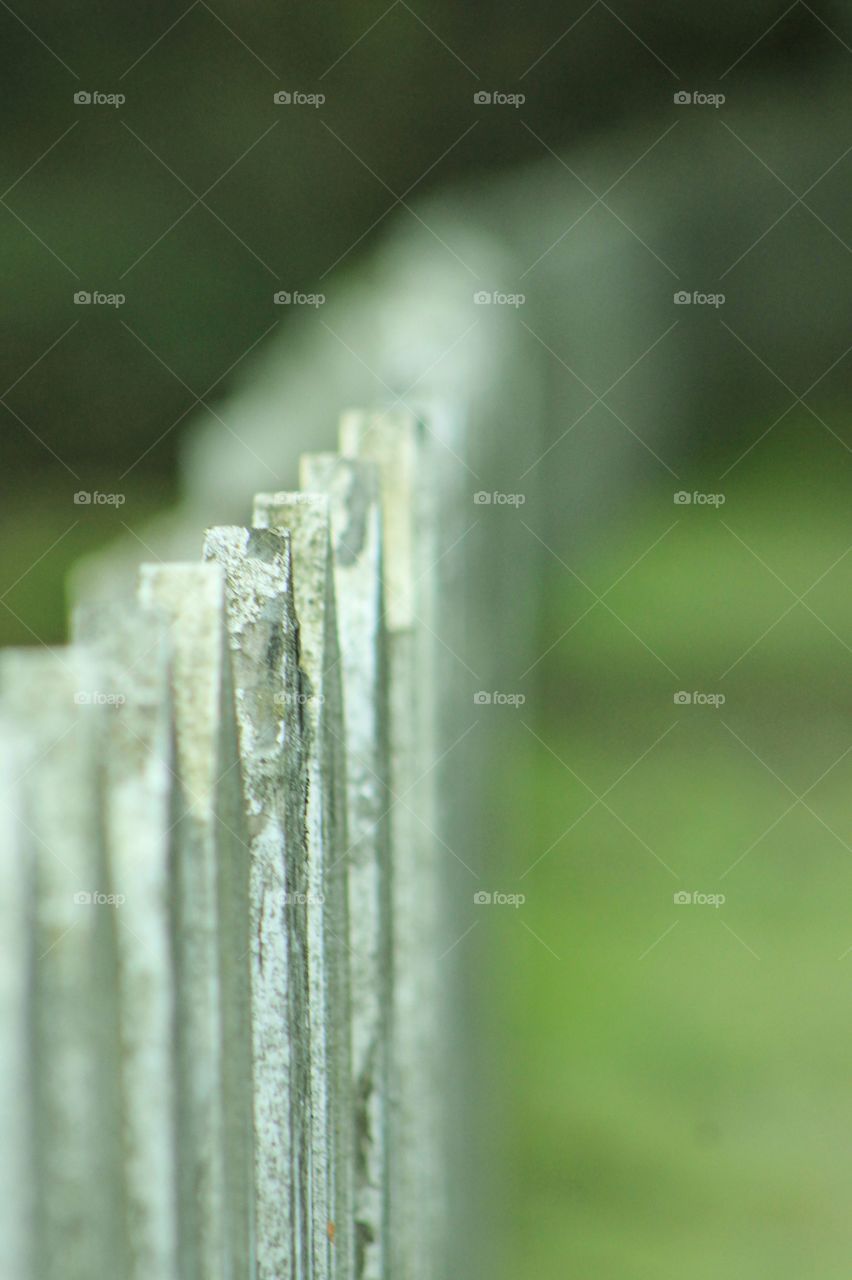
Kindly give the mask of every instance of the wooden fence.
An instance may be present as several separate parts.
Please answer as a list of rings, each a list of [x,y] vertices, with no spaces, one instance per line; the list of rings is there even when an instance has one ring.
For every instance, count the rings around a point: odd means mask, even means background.
[[[344,416],[338,454],[308,455],[302,462],[302,492],[258,495],[250,527],[210,528],[198,563],[145,564],[134,600],[78,607],[72,644],[65,649],[9,651],[0,658],[0,1199],[0,1274],[27,1280],[429,1280],[446,1275],[447,1167],[444,1112],[451,1061],[442,973],[442,821],[434,771],[443,746],[433,638],[437,606],[436,533],[446,502],[427,433],[408,412]]]

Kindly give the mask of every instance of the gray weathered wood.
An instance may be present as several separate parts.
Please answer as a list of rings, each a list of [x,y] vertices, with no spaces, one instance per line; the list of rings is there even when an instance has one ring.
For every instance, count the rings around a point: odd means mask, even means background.
[[[390,797],[394,990],[391,1049],[392,1087],[390,1180],[392,1199],[391,1273],[415,1280],[431,1280],[445,1271],[446,1225],[444,1135],[445,1057],[441,1048],[444,1025],[442,981],[438,966],[442,953],[441,857],[431,777],[438,757],[433,717],[439,693],[434,674],[434,608],[430,593],[435,554],[431,539],[437,495],[432,487],[428,452],[419,423],[408,411],[374,413],[351,411],[342,417],[340,438],[343,455],[372,461],[378,466],[383,509],[384,571],[388,649]]]
[[[87,1280],[96,1275],[127,1275],[128,1263],[123,1167],[116,969],[116,917],[122,906],[113,903],[103,838],[101,781],[97,764],[104,717],[115,710],[93,700],[102,691],[97,670],[77,649],[51,652],[10,651],[0,661],[0,709],[26,750],[24,775],[18,785],[21,853],[33,866],[33,906],[27,971],[31,995],[32,1077],[28,1086],[32,1109],[36,1193],[33,1267],[38,1280]]]
[[[224,625],[224,580],[218,565],[143,565],[139,595],[144,605],[160,610],[170,625],[177,785],[174,794],[176,901],[179,1143],[181,1147],[181,1216],[187,1227],[185,1274],[193,1265],[204,1280],[248,1280],[253,1271],[253,1178],[248,885],[250,854],[245,826],[230,660]]]
[[[350,1280],[353,1267],[353,1107],[351,1077],[345,770],[340,741],[341,696],[327,497],[282,493],[258,495],[255,505],[255,526],[288,528],[292,539],[295,599],[299,628],[303,700],[302,711],[307,777],[306,822],[308,865],[307,939],[310,981],[311,1089],[312,1142],[311,1146],[312,1250],[314,1280]]]
[[[179,1280],[178,1153],[174,1130],[177,1063],[175,1023],[174,942],[171,812],[174,777],[172,756],[167,635],[159,620],[139,609],[118,604],[77,610],[74,635],[94,651],[103,689],[120,700],[104,718],[104,836],[111,884],[123,900],[117,917],[118,987],[124,1107],[123,1135],[127,1189],[131,1280]]]
[[[305,954],[307,885],[297,624],[294,603],[289,535],[280,531],[228,527],[209,530],[205,542],[205,557],[220,564],[225,572],[228,627],[234,669],[237,715],[252,859],[250,895],[251,919],[257,1258],[258,1280],[301,1280],[309,1260],[308,1195],[310,1117],[304,1104],[309,1095],[310,1060],[307,963]]]
[[[28,840],[20,810],[21,790],[18,780],[28,767],[18,727],[5,721],[0,722],[0,879],[3,889],[0,899],[0,1112],[0,1266],[0,1275],[34,1280],[34,1219],[35,1197],[33,1135],[34,1120],[30,1087],[33,1070],[30,991],[31,930],[33,906],[33,852]]]
[[[342,670],[347,794],[349,932],[352,1020],[353,1085],[355,1102],[356,1184],[355,1194],[356,1272],[357,1280],[382,1280],[389,1275],[388,1066],[393,967],[390,940],[390,875],[388,835],[386,668],[383,614],[381,522],[377,468],[327,453],[302,458],[300,481],[305,490],[326,493],[330,502],[336,606]]]
[[[449,582],[449,612],[436,593],[451,551],[466,534],[444,511],[459,506],[455,475],[442,474],[430,434],[406,411],[344,417],[340,454],[307,455],[302,463],[303,492],[259,495],[252,528],[218,527],[207,532],[203,563],[143,566],[138,596],[77,613],[75,645],[48,653],[12,652],[0,662],[0,1272],[22,1280],[320,1280],[442,1280],[447,1274],[449,1181],[447,1105],[453,1071],[445,957],[459,938],[445,892],[450,840],[465,828],[446,819],[447,777],[437,770],[468,732],[453,673],[437,667],[438,650],[456,657],[457,583]]]

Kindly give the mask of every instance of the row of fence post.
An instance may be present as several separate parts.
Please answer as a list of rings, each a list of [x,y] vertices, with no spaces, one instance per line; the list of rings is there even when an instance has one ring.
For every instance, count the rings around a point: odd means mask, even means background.
[[[447,1065],[439,955],[441,898],[439,818],[433,771],[441,749],[435,715],[435,534],[442,511],[427,434],[409,412],[346,413],[337,454],[310,454],[302,460],[301,492],[259,494],[249,527],[212,527],[196,564],[144,564],[134,599],[78,606],[69,647],[10,651],[0,657],[0,1126],[0,1274],[25,1280],[428,1280],[444,1274],[446,1176],[442,1114]]]

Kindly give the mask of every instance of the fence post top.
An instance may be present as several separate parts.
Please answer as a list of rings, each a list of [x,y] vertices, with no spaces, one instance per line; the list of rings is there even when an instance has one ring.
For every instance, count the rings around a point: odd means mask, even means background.
[[[280,491],[256,493],[254,501],[255,524],[264,527],[284,522],[273,520],[273,516],[286,510],[288,517],[302,509],[310,513],[314,518],[323,516],[328,517],[329,501],[327,495],[320,493],[307,493],[296,491]]]
[[[303,484],[306,475],[325,477],[331,479],[338,475],[351,477],[372,488],[377,487],[379,471],[377,463],[370,458],[350,455],[332,451],[319,451],[304,453],[300,459],[300,480]],[[308,490],[307,497],[316,492]]]
[[[203,548],[204,561],[220,566],[229,582],[238,578],[240,590],[227,592],[227,605],[230,616],[244,623],[253,619],[264,601],[272,596],[285,597],[284,611],[289,616],[293,611],[292,550],[290,531],[282,528],[249,528],[237,526],[214,526],[206,531]]]

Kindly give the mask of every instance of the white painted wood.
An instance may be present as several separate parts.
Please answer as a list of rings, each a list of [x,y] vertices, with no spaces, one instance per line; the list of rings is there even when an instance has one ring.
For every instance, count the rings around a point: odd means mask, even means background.
[[[303,489],[327,494],[330,504],[336,606],[342,670],[347,793],[349,930],[356,1171],[355,1206],[356,1277],[360,1280],[382,1280],[389,1275],[389,1240],[388,1111],[390,1024],[393,972],[390,930],[390,873],[385,642],[383,611],[381,517],[377,468],[331,454],[313,454],[302,458],[300,478]]]
[[[310,1123],[305,1103],[308,1096],[310,1063],[309,990],[305,950],[307,881],[298,642],[289,535],[277,530],[228,527],[209,530],[205,542],[205,557],[220,564],[225,572],[228,630],[234,667],[236,706],[252,862],[250,887],[257,1257],[258,1280],[297,1280],[305,1275],[309,1257],[308,1191]]]
[[[218,565],[142,565],[140,595],[143,604],[161,612],[170,625],[176,773],[174,828],[178,1051],[179,1055],[178,1116],[181,1159],[181,1216],[188,1234],[187,1263],[205,1280],[249,1280],[254,1271],[252,1112],[248,894],[250,854],[245,826],[230,660],[224,624],[224,579]]]
[[[254,513],[255,526],[286,528],[290,533],[293,553],[295,602],[298,619],[303,702],[302,711],[307,791],[305,809],[308,869],[307,936],[310,983],[312,1260],[314,1280],[349,1280],[353,1272],[353,1221],[354,1165],[349,975],[345,766],[342,754],[340,674],[327,497],[315,495],[278,493],[257,495]]]

